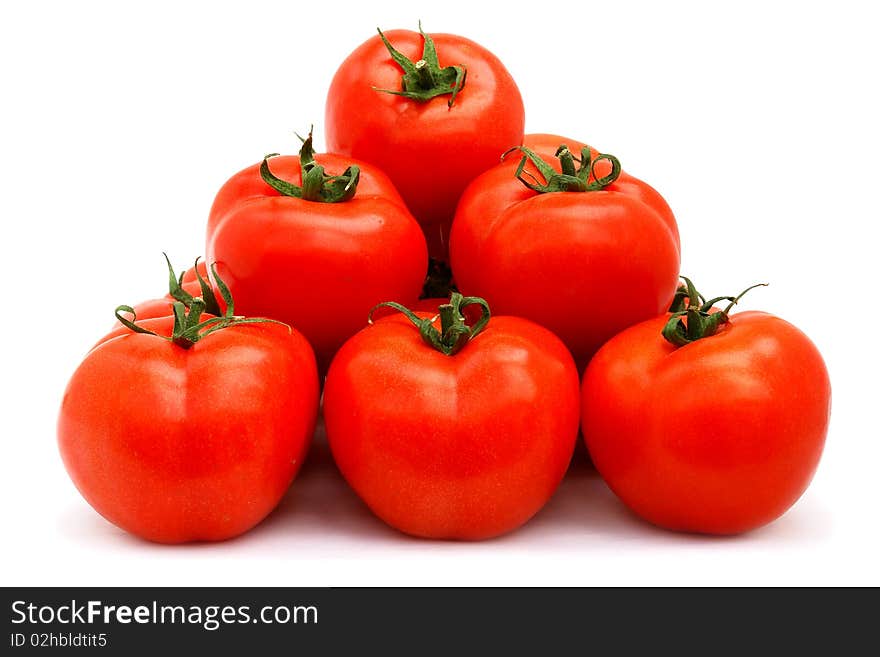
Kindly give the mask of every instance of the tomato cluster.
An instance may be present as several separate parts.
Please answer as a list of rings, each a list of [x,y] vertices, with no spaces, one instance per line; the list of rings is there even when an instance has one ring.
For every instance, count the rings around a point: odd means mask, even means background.
[[[329,153],[315,154],[310,131],[297,155],[271,155],[234,175],[219,189],[208,218],[204,261],[178,276],[168,261],[168,296],[116,309],[117,324],[91,348],[64,392],[58,426],[60,454],[75,484],[94,509],[122,528],[148,540],[170,543],[227,539],[249,530],[276,507],[305,458],[321,408],[334,461],[348,483],[379,518],[405,533],[429,538],[486,539],[517,529],[546,504],[564,476],[581,433],[597,471],[626,506],[656,526],[719,535],[747,531],[780,517],[806,489],[821,457],[830,411],[830,384],[822,357],[806,335],[781,319],[762,312],[730,313],[742,295],[706,299],[679,271],[681,246],[674,214],[657,190],[625,171],[617,157],[552,133],[525,135],[523,100],[511,75],[491,52],[464,37],[418,31],[379,33],[351,52],[331,81],[324,119]]]

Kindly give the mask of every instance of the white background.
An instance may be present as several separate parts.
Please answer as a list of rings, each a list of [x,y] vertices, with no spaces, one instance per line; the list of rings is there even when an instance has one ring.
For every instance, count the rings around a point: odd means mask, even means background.
[[[5,3],[0,11],[0,160],[3,299],[2,344],[2,584],[188,585],[531,584],[880,584],[878,524],[877,332],[878,121],[876,20],[862,3],[674,3],[592,2],[485,5],[473,2],[304,3]],[[203,251],[203,227],[214,194],[228,176],[272,151],[296,151],[295,134],[315,122],[317,146],[323,146],[323,105],[330,78],[342,59],[379,26],[414,28],[420,17],[428,31],[461,33],[485,45],[503,60],[521,88],[527,108],[527,132],[554,132],[589,142],[620,157],[626,169],[660,189],[678,216],[683,242],[683,269],[709,294],[733,293],[756,281],[770,281],[741,305],[777,313],[806,331],[826,356],[835,397],[826,453],[811,487],[789,514],[765,529],[727,540],[660,532],[628,514],[591,470],[578,463],[548,507],[523,529],[502,539],[476,544],[420,541],[401,536],[372,517],[337,475],[326,448],[319,445],[277,513],[241,539],[213,545],[158,547],[127,536],[94,513],[69,482],[55,447],[55,420],[64,385],[90,345],[111,325],[114,306],[162,295],[164,249],[182,269]]]

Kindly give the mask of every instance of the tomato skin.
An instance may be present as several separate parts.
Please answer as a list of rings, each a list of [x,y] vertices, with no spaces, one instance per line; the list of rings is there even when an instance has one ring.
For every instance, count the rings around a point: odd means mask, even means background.
[[[626,174],[602,191],[537,193],[525,187],[514,175],[519,158],[513,153],[508,160],[478,177],[462,195],[453,225],[450,246],[452,267],[458,286],[486,299],[496,312],[528,318],[554,331],[570,349],[581,369],[605,341],[628,326],[660,314],[668,308],[678,284],[679,242],[675,220],[664,201],[651,187]],[[566,143],[574,153],[581,151],[582,143],[552,135],[527,136],[526,144],[559,170],[554,154],[560,143]],[[617,296],[615,290],[627,290],[626,301],[608,303]]]
[[[661,316],[632,327],[613,338],[594,357],[584,375],[582,390],[582,429],[594,465],[614,492],[639,516],[659,526],[675,530],[713,534],[737,534],[765,525],[782,515],[805,492],[821,457],[830,414],[830,382],[822,357],[807,336],[786,321],[767,313],[750,311],[733,315],[717,334],[676,349],[660,336],[668,316]]]
[[[339,174],[351,163],[362,167],[356,195],[351,200],[338,203],[318,203],[281,195],[263,181],[256,164],[234,175],[219,191],[210,214],[207,232],[207,255],[236,300],[236,313],[277,319],[297,328],[310,342],[323,371],[342,342],[365,325],[367,314],[374,305],[388,299],[406,303],[417,300],[427,268],[427,249],[422,233],[388,178],[373,166],[326,153],[315,158],[331,174]],[[281,156],[270,159],[272,173],[299,186],[302,181],[298,156]]]
[[[513,79],[498,58],[481,46],[461,36],[446,34],[432,34],[441,66],[462,65],[467,68],[466,82],[449,108],[447,94],[422,102],[376,90],[401,88],[402,69],[395,63],[378,35],[369,39],[351,53],[336,72],[329,89],[325,114],[325,127],[328,149],[374,163],[388,174],[425,231],[432,256],[445,260],[450,224],[460,195],[471,180],[497,163],[503,151],[523,143],[524,111],[521,95]],[[421,57],[423,37],[416,31],[392,30],[384,33],[394,47],[415,62]]]
[[[257,524],[278,504],[301,465],[313,433],[318,404],[318,383],[314,356],[304,337],[277,324],[250,324],[224,328],[184,349],[156,336],[132,333],[108,337],[91,350],[70,380],[63,399],[58,424],[58,443],[66,469],[84,498],[106,519],[132,534],[154,542],[169,543],[224,540],[239,535]],[[148,319],[142,326],[169,336],[173,317]]]
[[[454,356],[446,356],[423,343],[416,328],[401,316],[384,317],[349,340],[335,357],[325,384],[324,413],[328,437],[335,461],[346,480],[377,516],[400,531],[420,537],[474,540],[494,537],[519,527],[537,512],[553,494],[569,465],[578,432],[578,374],[570,355],[560,341],[547,330],[519,317],[492,317],[488,327]]]

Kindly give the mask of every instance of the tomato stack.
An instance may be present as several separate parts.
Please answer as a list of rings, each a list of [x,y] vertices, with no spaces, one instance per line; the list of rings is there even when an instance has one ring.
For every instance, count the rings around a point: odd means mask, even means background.
[[[419,31],[381,31],[342,62],[329,88],[325,124],[329,153],[315,154],[310,131],[297,156],[274,154],[230,177],[217,194],[207,222],[206,260],[178,276],[168,261],[169,296],[116,310],[117,326],[93,347],[67,386],[57,427],[61,454],[75,485],[98,512],[132,534],[165,543],[227,539],[249,530],[275,508],[303,462],[314,432],[322,384],[327,438],[340,473],[375,514],[404,533],[430,538],[485,539],[513,531],[542,509],[563,479],[581,431],[594,465],[613,491],[640,517],[669,529],[715,534],[741,533],[779,518],[806,489],[821,457],[830,412],[830,385],[822,357],[803,332],[765,312],[730,313],[743,294],[706,299],[680,272],[680,240],[674,215],[658,191],[625,171],[617,157],[552,133],[525,135],[523,100],[510,74],[493,54],[467,38]]]

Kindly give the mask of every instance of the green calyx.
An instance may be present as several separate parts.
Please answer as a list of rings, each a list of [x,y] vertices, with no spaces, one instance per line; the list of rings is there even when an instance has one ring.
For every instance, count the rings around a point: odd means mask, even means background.
[[[566,145],[562,143],[554,154],[560,160],[561,172],[557,172],[553,167],[532,150],[524,146],[515,147],[502,154],[502,161],[513,151],[521,151],[522,157],[514,176],[528,188],[539,193],[564,192],[581,192],[600,191],[618,179],[622,169],[620,162],[615,156],[608,154],[600,154],[593,159],[589,146],[582,148],[580,158],[575,157]],[[602,177],[597,176],[596,167],[603,160],[611,163],[611,171]],[[543,183],[536,177],[525,170],[526,162],[531,162],[544,179]]]
[[[441,95],[449,95],[448,107],[452,107],[458,94],[464,86],[466,79],[466,67],[460,65],[441,68],[433,40],[430,36],[424,33],[419,21],[419,31],[424,41],[422,58],[414,62],[394,48],[379,28],[376,29],[392,58],[403,70],[402,83],[402,91],[374,88],[378,92],[402,96],[420,102],[424,102]]]
[[[346,202],[355,196],[360,173],[359,166],[351,165],[340,176],[327,175],[324,168],[316,162],[313,146],[313,132],[311,127],[307,138],[299,137],[303,143],[299,152],[300,164],[302,172],[302,187],[276,177],[270,170],[268,160],[280,154],[274,153],[265,156],[260,167],[260,173],[264,182],[283,195],[314,202],[333,203]]]
[[[374,307],[370,312],[368,320],[372,324],[372,315],[379,307],[389,307],[401,312],[417,327],[424,342],[433,348],[448,356],[453,356],[485,329],[491,317],[489,306],[484,299],[477,297],[465,297],[457,292],[452,292],[448,303],[439,305],[438,312],[441,322],[441,327],[439,331],[432,325],[435,318],[421,318],[409,309],[395,302],[383,302]],[[468,305],[478,305],[481,310],[481,316],[472,326],[468,326],[462,312]]]
[[[167,256],[164,252],[169,274],[169,292],[174,300],[172,304],[174,323],[171,337],[160,335],[137,324],[137,318],[134,308],[123,304],[116,308],[115,315],[119,322],[134,332],[152,335],[165,339],[185,349],[192,347],[196,342],[217,331],[231,326],[254,323],[275,323],[287,326],[281,322],[266,318],[247,318],[234,315],[234,303],[230,291],[218,274],[215,265],[211,264],[211,271],[226,307],[226,311],[222,312],[218,301],[209,282],[203,278],[198,269],[198,258],[195,262],[195,271],[201,290],[201,296],[192,296],[182,288],[183,273],[178,278]],[[202,313],[215,315],[201,322]],[[122,313],[131,314],[131,319],[124,317]]]
[[[686,285],[680,285],[675,294],[670,310],[672,314],[663,329],[662,334],[665,339],[676,347],[681,347],[700,339],[714,335],[721,326],[729,322],[729,312],[748,291],[760,286],[766,286],[766,283],[755,284],[747,288],[736,297],[722,296],[707,300],[697,291],[693,283],[689,278],[681,276]],[[709,312],[717,302],[728,301],[729,303],[725,309],[713,313]]]

